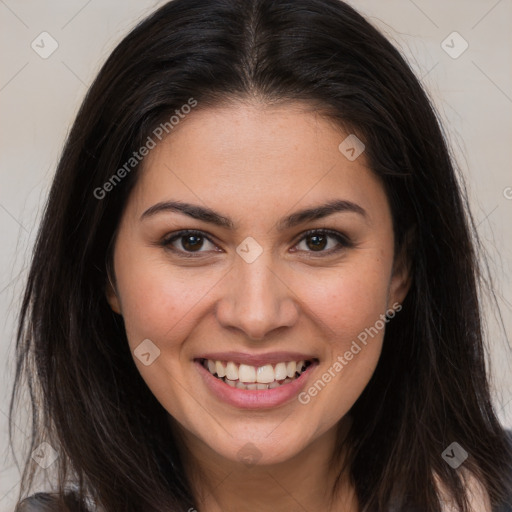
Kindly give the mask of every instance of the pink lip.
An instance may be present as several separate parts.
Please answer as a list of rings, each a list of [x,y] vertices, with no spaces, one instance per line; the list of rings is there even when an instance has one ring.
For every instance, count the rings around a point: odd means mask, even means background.
[[[270,364],[274,365],[281,362],[285,362],[307,360],[311,361],[315,359],[315,356],[294,352],[275,352],[263,354],[252,354],[237,352],[221,352],[217,353],[211,353],[200,355],[195,359],[208,359],[214,361],[231,361],[238,364],[245,364],[258,367],[266,364]]]
[[[212,393],[216,397],[220,400],[238,408],[245,409],[258,409],[276,407],[294,399],[306,385],[314,368],[318,365],[318,361],[314,360],[312,364],[297,378],[291,382],[272,389],[262,390],[243,390],[236,388],[230,386],[210,373],[202,364],[199,360],[195,360],[195,365],[206,386]],[[231,356],[225,360],[233,361]],[[291,361],[296,359],[292,358],[286,360]],[[305,359],[301,357],[297,360]],[[223,360],[219,358],[215,360]]]

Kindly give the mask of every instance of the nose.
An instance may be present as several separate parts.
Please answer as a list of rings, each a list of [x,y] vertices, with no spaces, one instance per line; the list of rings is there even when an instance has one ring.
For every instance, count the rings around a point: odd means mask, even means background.
[[[238,257],[235,266],[224,281],[224,292],[216,307],[217,320],[224,328],[240,330],[247,339],[255,341],[264,339],[273,331],[295,325],[299,316],[299,308],[293,291],[279,272],[278,266],[274,264],[264,251],[255,261],[249,263]]]

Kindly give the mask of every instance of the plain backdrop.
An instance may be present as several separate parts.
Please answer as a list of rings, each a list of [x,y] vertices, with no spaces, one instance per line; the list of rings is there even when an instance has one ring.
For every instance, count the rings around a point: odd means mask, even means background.
[[[0,364],[0,512],[13,512],[20,476],[8,451],[7,425],[8,399],[12,384],[15,321],[32,246],[49,186],[67,133],[89,85],[111,51],[133,25],[163,3],[146,0],[0,0],[0,40],[2,55],[0,67],[0,230]],[[490,270],[497,286],[496,291],[503,324],[499,324],[496,306],[487,307],[489,360],[491,364],[496,407],[503,424],[512,428],[511,344],[506,335],[512,331],[512,171],[512,31],[512,0],[351,0],[351,4],[378,26],[401,50],[429,93],[437,108],[465,179],[479,233],[489,254]],[[29,434],[23,424],[16,427],[21,440]]]

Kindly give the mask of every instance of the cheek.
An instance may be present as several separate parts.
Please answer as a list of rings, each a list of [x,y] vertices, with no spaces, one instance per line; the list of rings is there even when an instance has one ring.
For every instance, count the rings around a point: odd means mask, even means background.
[[[330,425],[348,412],[363,391],[372,376],[380,356],[386,323],[384,315],[388,307],[389,265],[381,260],[375,258],[372,264],[363,268],[347,267],[323,279],[311,279],[304,283],[308,292],[308,308],[317,320],[317,325],[322,329],[321,338],[324,342],[325,358],[316,378],[302,396],[301,402],[311,408],[312,417],[321,417],[323,425]]]
[[[126,333],[134,361],[141,375],[153,394],[170,413],[179,418],[184,425],[197,413],[194,408],[195,401],[189,397],[190,382],[184,372],[183,346],[185,341],[197,324],[197,318],[207,305],[208,293],[219,279],[212,279],[212,273],[189,278],[187,272],[178,272],[169,265],[154,261],[150,258],[143,262],[140,258],[124,258],[120,257],[117,262],[119,270],[116,274],[119,294],[122,298],[122,311]],[[157,356],[147,365],[136,355],[142,351],[136,349],[148,338],[158,349]]]
[[[122,311],[129,343],[132,349],[144,339],[149,338],[169,352],[179,349],[179,343],[172,344],[172,339],[179,340],[183,339],[193,326],[194,317],[206,302],[208,295],[218,280],[213,272],[202,271],[198,273],[197,269],[178,270],[171,265],[161,261],[156,262],[149,258],[143,261],[139,258],[124,258],[119,258],[118,288],[122,301]]]
[[[338,338],[341,343],[355,337],[364,329],[373,325],[380,315],[386,311],[388,298],[389,284],[389,266],[381,263],[377,260],[373,265],[363,266],[348,266],[334,270],[330,269],[323,277],[318,273],[305,278],[301,277],[302,282],[300,286],[302,290],[301,296],[308,299],[303,302],[311,312],[325,328],[326,337],[334,344]]]

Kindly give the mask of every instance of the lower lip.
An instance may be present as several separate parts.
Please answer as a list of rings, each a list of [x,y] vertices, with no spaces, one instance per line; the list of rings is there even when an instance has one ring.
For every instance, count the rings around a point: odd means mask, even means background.
[[[258,409],[276,407],[286,403],[290,401],[296,397],[306,385],[312,371],[319,363],[315,360],[300,376],[291,382],[272,389],[262,390],[243,390],[236,388],[230,386],[210,373],[197,359],[195,363],[201,377],[208,388],[218,399],[238,408],[247,409]]]

